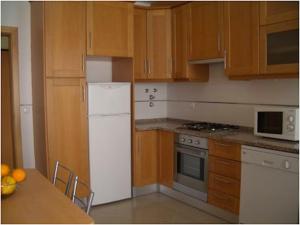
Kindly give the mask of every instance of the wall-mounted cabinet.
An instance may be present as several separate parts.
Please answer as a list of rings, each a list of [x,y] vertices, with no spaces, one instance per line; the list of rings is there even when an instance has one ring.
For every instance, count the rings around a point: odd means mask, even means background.
[[[281,22],[298,19],[299,15],[299,2],[297,1],[263,1],[261,2],[260,3],[260,25],[266,25]]]
[[[86,6],[84,2],[44,2],[44,36],[45,48],[44,52],[45,56],[45,71],[46,77],[85,77],[85,62],[86,48],[85,46],[86,38],[85,34],[86,30]]]
[[[128,2],[87,2],[87,55],[92,56],[102,56],[125,57],[133,57],[133,4]]]
[[[224,54],[224,61],[225,73],[230,77],[240,77],[259,74],[259,2],[224,2],[224,32],[225,47]]]
[[[189,9],[188,5],[183,5],[178,7],[172,8],[172,44],[173,66],[172,71],[173,71],[172,75],[175,80],[189,80],[204,81],[202,82],[208,81],[209,75],[209,66],[207,65],[189,64],[188,61],[188,9]]]
[[[299,68],[299,20],[294,20],[288,21],[282,23],[278,23],[260,27],[260,72],[263,74],[295,74],[296,78],[298,76]]]
[[[223,2],[194,2],[188,4],[188,15],[189,37],[188,60],[202,60],[222,58],[223,56]]]
[[[136,80],[166,80],[172,78],[172,67],[171,44],[171,9],[157,9],[149,10],[139,9],[135,9],[134,18],[135,18],[134,25],[134,37],[135,41],[134,52],[134,75]]]

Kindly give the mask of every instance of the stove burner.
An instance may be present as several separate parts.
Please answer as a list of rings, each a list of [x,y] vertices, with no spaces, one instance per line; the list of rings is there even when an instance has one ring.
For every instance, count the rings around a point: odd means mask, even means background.
[[[214,131],[221,130],[225,131],[239,129],[239,126],[232,125],[226,124],[213,123],[203,122],[196,122],[192,123],[189,123],[183,124],[183,128],[193,130],[197,130],[197,131],[201,130],[205,130]]]

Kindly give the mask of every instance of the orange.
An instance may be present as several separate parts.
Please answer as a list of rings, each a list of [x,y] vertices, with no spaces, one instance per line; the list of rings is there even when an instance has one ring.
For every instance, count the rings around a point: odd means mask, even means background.
[[[16,181],[17,182],[22,182],[26,177],[26,172],[22,169],[15,169],[14,171],[13,169],[12,176]]]
[[[6,176],[9,174],[10,170],[9,166],[6,164],[1,164],[1,177]]]

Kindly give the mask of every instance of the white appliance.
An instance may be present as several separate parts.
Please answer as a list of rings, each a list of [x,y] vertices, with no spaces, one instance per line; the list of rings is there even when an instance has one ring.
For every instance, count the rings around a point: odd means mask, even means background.
[[[268,107],[263,106],[255,108],[255,121],[254,134],[258,136],[262,136],[266,137],[282,139],[297,141],[299,140],[299,109],[292,107]]]
[[[260,148],[247,146],[242,146],[242,161],[240,209],[239,223],[253,224],[257,223],[262,224],[268,223],[275,224],[281,224],[298,223],[299,197],[299,163],[298,165],[299,155],[295,154]]]
[[[126,199],[131,197],[131,113],[131,102],[130,98],[131,88],[131,83],[88,83],[88,111],[89,133],[89,148],[90,170],[90,176],[91,188],[95,193],[93,203],[95,205]]]

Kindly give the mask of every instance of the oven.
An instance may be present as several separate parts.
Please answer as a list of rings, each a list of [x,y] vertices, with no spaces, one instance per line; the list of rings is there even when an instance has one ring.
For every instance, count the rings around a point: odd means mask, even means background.
[[[173,187],[177,190],[207,202],[207,181],[208,155],[207,138],[201,138],[188,135],[179,134],[176,138],[175,148],[174,153],[174,183]]]

